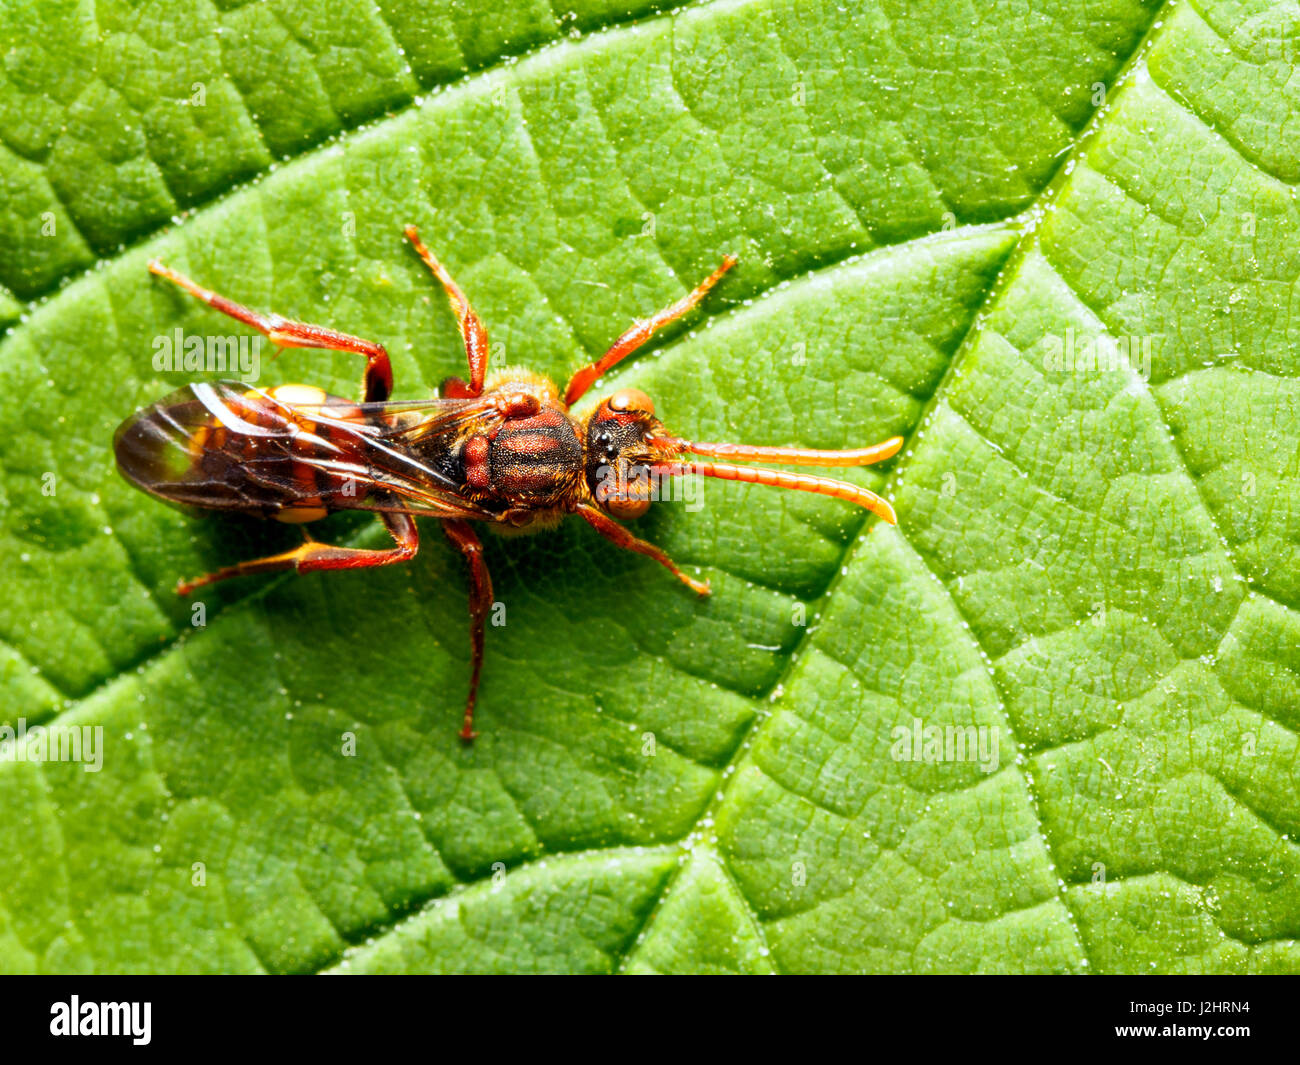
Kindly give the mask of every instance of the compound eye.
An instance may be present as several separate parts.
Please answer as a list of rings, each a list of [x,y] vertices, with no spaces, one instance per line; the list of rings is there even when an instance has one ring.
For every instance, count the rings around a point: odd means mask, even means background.
[[[654,415],[654,404],[648,395],[639,389],[628,388],[619,390],[609,398],[608,403],[611,410],[618,412],[643,412],[650,415]]]

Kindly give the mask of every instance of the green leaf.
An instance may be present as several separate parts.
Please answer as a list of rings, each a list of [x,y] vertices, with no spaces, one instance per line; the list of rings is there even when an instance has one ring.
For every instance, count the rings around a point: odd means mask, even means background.
[[[0,755],[0,968],[16,971],[1300,972],[1300,539],[1298,229],[1300,8],[1257,2],[840,3],[835,0],[717,0],[666,13],[657,4],[591,0],[558,18],[543,4],[358,3],[8,5],[0,16],[0,282],[0,319],[15,323],[0,344],[0,714],[7,722],[102,728],[102,766]],[[293,529],[178,514],[125,485],[111,463],[112,429],[132,410],[195,376],[153,370],[154,338],[238,330],[144,270],[154,255],[236,300],[381,340],[393,354],[400,397],[423,396],[464,361],[446,301],[400,237],[414,221],[490,324],[495,359],[564,378],[629,324],[681,295],[730,251],[742,260],[700,315],[609,376],[653,394],[666,424],[687,437],[838,448],[906,435],[906,451],[884,469],[849,474],[894,499],[900,525],[879,527],[837,501],[709,480],[698,500],[660,504],[636,529],[714,585],[698,602],[648,560],[616,551],[584,526],[486,542],[505,625],[490,628],[476,745],[455,739],[469,669],[464,567],[429,521],[415,562],[391,569],[230,582],[204,593],[201,626],[175,580],[292,545]],[[345,355],[295,351],[260,367],[259,384],[301,380],[353,395],[360,367]],[[322,539],[380,546],[383,530],[355,513],[316,527]]]

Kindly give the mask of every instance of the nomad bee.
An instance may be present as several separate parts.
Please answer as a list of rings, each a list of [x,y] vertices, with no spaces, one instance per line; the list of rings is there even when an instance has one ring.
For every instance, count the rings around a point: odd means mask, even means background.
[[[390,401],[394,375],[382,345],[326,328],[249,310],[153,260],[149,270],[260,333],[278,347],[326,349],[357,353],[366,359],[361,398],[354,402],[302,384],[259,389],[235,382],[193,383],[127,418],[114,435],[118,468],[133,484],[170,503],[306,524],[343,509],[378,512],[396,545],[382,550],[330,546],[312,539],[285,553],[232,565],[178,585],[181,596],[212,582],[247,574],[371,567],[409,560],[418,550],[417,516],[436,518],[467,561],[470,579],[471,677],[460,738],[470,742],[483,655],[485,620],[493,602],[492,584],[472,521],[529,531],[554,526],[564,515],[577,514],[609,541],[657,561],[698,595],[708,595],[709,585],[684,573],[658,548],[638,538],[614,519],[635,519],[649,509],[659,477],[694,474],[823,494],[861,505],[892,524],[896,520],[889,503],[864,488],[829,478],[699,458],[837,467],[869,465],[892,457],[903,444],[900,436],[864,449],[835,451],[690,442],[673,435],[656,419],[652,400],[639,389],[620,389],[581,419],[569,411],[599,378],[664,326],[690,312],[736,263],[731,256],[683,299],[625,332],[600,359],[576,371],[561,394],[550,380],[525,370],[502,369],[489,374],[487,330],[449,274],[408,225],[405,235],[444,288],[458,322],[468,361],[468,381],[449,377],[432,400]]]

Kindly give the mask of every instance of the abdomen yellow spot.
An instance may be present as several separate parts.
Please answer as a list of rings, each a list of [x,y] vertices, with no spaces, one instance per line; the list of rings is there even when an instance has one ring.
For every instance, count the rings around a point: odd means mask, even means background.
[[[308,523],[325,517],[329,512],[325,507],[294,507],[283,509],[275,514],[275,519],[284,523],[295,524]]]
[[[276,401],[290,406],[299,405],[319,405],[324,403],[328,397],[326,392],[317,387],[299,384],[290,384],[275,387],[268,392]]]

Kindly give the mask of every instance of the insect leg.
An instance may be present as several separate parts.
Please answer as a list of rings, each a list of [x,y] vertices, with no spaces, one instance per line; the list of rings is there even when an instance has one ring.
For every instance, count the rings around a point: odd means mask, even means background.
[[[155,260],[148,263],[151,273],[174,283],[204,303],[260,332],[279,347],[335,350],[363,355],[367,362],[363,378],[362,398],[366,403],[387,400],[392,391],[393,377],[389,356],[380,344],[320,326],[294,321],[273,313],[261,313],[248,308],[201,286],[189,278]]]
[[[619,547],[648,556],[664,566],[693,591],[702,596],[711,594],[708,582],[695,580],[680,570],[672,560],[659,548],[634,536],[631,532],[598,509],[586,504],[578,505],[577,511],[591,526],[605,538]]]
[[[406,225],[405,234],[417,252],[444,288],[456,317],[465,348],[470,374],[469,384],[451,378],[444,388],[444,394],[452,398],[471,398],[482,394],[488,364],[489,346],[486,328],[462,291],[439,261],[421,240],[415,225]]]
[[[276,555],[235,564],[189,581],[181,581],[176,588],[179,595],[189,595],[195,588],[234,577],[293,569],[299,572],[374,567],[410,560],[418,551],[418,531],[414,519],[403,513],[384,513],[382,517],[397,546],[384,550],[337,547],[310,540],[292,550]]]
[[[471,589],[469,603],[472,658],[470,686],[460,738],[469,743],[478,735],[473,729],[473,718],[484,652],[484,623],[493,602],[493,592],[490,575],[484,559],[481,541],[471,525],[466,521],[459,519],[445,519],[442,523],[449,539],[464,555],[470,571]]]
[[[600,359],[579,369],[568,382],[564,395],[565,403],[571,405],[584,395],[595,381],[622,359],[641,346],[658,330],[687,313],[695,307],[737,261],[734,256],[727,256],[715,271],[683,298],[648,319],[637,323],[618,338]]]

